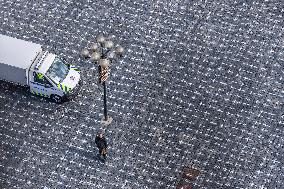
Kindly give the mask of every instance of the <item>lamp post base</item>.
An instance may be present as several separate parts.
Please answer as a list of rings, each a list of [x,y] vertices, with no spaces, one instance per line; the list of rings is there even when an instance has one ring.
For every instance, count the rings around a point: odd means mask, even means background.
[[[113,118],[108,116],[106,121],[104,116],[102,120],[101,119],[101,124],[105,126],[108,126],[110,123],[111,125],[111,123],[113,119]]]

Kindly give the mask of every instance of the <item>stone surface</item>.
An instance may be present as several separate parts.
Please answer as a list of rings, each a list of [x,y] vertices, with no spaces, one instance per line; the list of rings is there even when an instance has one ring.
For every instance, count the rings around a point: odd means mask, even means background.
[[[82,69],[83,89],[73,101],[58,105],[43,98],[32,95],[24,88],[9,85],[1,81],[0,86],[0,188],[57,188],[154,189],[175,188],[179,180],[182,167],[187,166],[197,167],[202,172],[192,187],[206,189],[238,189],[242,188],[255,189],[277,189],[284,188],[283,159],[283,117],[283,66],[283,24],[284,2],[275,0],[146,0],[108,0],[100,1],[92,0],[84,1],[80,0],[36,1],[0,0],[0,33],[42,44],[48,50],[58,54]],[[101,127],[100,122],[103,115],[102,86],[98,85],[96,69],[92,63],[79,58],[81,50],[92,43],[99,34],[116,36],[115,43],[119,43],[127,49],[125,56],[111,65],[111,73],[108,84],[108,100],[109,114],[114,120],[107,128],[106,135],[109,142],[109,155],[106,165],[97,161],[94,143],[95,132]]]

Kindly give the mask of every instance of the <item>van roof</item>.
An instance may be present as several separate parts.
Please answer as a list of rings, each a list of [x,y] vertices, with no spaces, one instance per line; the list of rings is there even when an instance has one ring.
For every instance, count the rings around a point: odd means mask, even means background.
[[[42,49],[41,50],[41,45],[11,37],[0,34],[0,63],[8,64],[8,65],[25,69],[30,67],[31,64],[35,58]]]

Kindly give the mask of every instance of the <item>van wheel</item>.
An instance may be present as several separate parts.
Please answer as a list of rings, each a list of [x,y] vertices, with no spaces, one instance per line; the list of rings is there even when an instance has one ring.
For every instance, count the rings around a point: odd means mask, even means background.
[[[54,102],[59,104],[62,103],[62,97],[58,95],[51,95],[52,102],[53,100]]]

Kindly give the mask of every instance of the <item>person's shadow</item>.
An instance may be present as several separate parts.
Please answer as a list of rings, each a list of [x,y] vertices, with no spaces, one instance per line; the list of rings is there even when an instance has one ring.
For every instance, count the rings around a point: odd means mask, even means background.
[[[82,149],[74,147],[69,147],[68,150],[68,154],[78,154],[78,155],[87,159],[101,161],[101,159],[98,155],[98,151],[96,147],[96,145],[94,141],[90,141],[89,143],[92,149],[91,148],[91,152],[89,151],[84,150],[84,149],[88,149],[87,144],[83,146],[86,146],[82,148],[85,148],[83,149]]]
[[[85,150],[73,147],[69,147],[68,149],[68,153],[71,154],[77,154],[82,157],[84,157],[88,159],[91,159],[92,160],[96,158],[96,152],[89,152]]]

